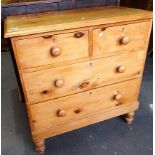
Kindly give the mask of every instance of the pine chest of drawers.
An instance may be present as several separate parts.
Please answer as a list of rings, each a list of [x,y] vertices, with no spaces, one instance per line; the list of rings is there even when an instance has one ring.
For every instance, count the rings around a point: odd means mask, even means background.
[[[5,37],[11,39],[13,49],[20,79],[25,98],[33,140],[35,144],[37,153],[43,153],[45,149],[44,140],[49,137],[57,135],[120,115],[124,115],[126,121],[130,124],[134,118],[134,114],[138,107],[138,96],[143,72],[147,49],[152,23],[152,13],[147,11],[122,7],[114,8],[95,7],[95,8],[80,9],[31,15],[8,17],[5,21]]]

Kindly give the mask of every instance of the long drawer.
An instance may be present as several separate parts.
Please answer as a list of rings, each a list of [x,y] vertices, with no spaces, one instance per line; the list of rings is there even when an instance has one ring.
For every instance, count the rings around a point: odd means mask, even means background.
[[[63,63],[69,61],[75,61],[78,59],[84,58],[88,57],[89,54],[88,49],[89,44],[88,43],[88,31],[81,31],[79,32],[68,33],[60,34],[52,34],[47,35],[41,34],[43,35],[39,37],[20,39],[15,41],[16,51],[17,58],[19,63],[20,69],[23,69],[33,67],[48,65],[52,64]]]
[[[72,65],[55,68],[29,73],[23,73],[22,75],[24,86],[26,91],[27,99],[30,104],[60,97],[80,92],[99,87],[109,84],[130,79],[133,78],[140,77],[143,69],[144,61],[145,56],[143,51],[138,51],[140,52],[135,52],[131,54],[123,54],[112,57],[109,57],[104,59],[100,59]]]
[[[34,130],[37,131],[56,126],[60,125],[62,124],[67,125],[68,122],[72,121],[76,121],[77,119],[86,118],[91,115],[94,115],[95,113],[102,112],[105,110],[118,107],[123,105],[126,104],[131,103],[131,104],[137,101],[138,93],[139,93],[140,81],[141,79],[137,78],[137,79],[124,82],[99,88],[81,93],[64,97],[57,99],[32,105],[30,105],[30,109],[33,125]]]

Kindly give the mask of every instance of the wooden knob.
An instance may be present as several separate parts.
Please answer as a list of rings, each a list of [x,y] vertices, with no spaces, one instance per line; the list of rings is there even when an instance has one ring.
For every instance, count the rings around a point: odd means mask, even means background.
[[[116,69],[118,73],[124,73],[126,69],[124,66],[118,66],[120,67],[116,67],[118,68]]]
[[[61,78],[57,78],[55,81],[55,86],[59,88],[64,86],[64,80]]]
[[[123,36],[125,37],[122,37],[121,42],[124,46],[125,45],[129,43],[129,38],[127,36]]]
[[[114,95],[114,100],[117,100],[118,101],[122,99],[122,95],[120,94],[116,94],[118,95]]]
[[[57,47],[52,47],[51,50],[51,55],[55,57],[60,55],[61,53],[61,49]]]
[[[78,32],[74,34],[74,37],[77,38],[81,38],[84,34],[82,32]]]
[[[66,111],[62,108],[63,109],[59,109],[57,113],[58,116],[61,117],[62,117],[66,116]]]

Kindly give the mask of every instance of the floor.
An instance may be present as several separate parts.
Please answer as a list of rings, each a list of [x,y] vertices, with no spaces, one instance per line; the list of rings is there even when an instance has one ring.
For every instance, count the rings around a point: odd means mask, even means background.
[[[51,138],[46,140],[46,155],[152,155],[153,153],[152,147],[153,143],[153,118],[152,105],[153,101],[152,88],[153,83],[152,58],[148,58],[144,74],[141,91],[139,99],[140,101],[140,105],[139,110],[136,114],[135,120],[132,125],[127,125],[121,117],[115,118],[71,132]],[[1,148],[2,150],[1,155],[36,155],[32,141],[25,107],[24,103],[20,103],[17,96],[17,85],[10,54],[5,51],[2,55],[2,120],[2,144]]]

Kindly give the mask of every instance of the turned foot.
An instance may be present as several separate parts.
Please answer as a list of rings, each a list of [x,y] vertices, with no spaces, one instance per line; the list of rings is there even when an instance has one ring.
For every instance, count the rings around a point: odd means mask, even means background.
[[[128,113],[125,115],[125,119],[128,124],[132,124],[133,120],[134,120],[135,112],[130,112],[131,113]]]
[[[44,154],[45,150],[45,141],[43,140],[36,140],[34,141],[35,147],[36,152],[40,154]]]

